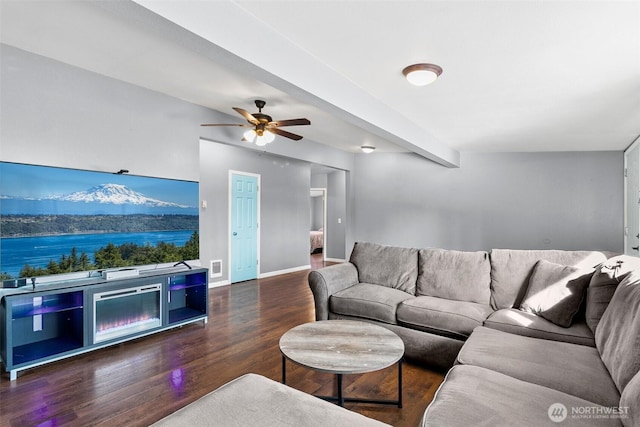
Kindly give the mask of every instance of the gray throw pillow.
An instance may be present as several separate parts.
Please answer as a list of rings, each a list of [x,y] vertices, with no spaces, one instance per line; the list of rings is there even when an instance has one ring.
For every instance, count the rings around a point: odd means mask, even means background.
[[[609,259],[596,269],[590,281],[586,295],[586,311],[585,313],[586,323],[594,334],[598,324],[610,302],[618,285],[631,271],[640,270],[640,258],[626,255],[620,255]]]
[[[536,314],[557,325],[565,328],[570,326],[573,318],[580,308],[592,274],[591,270],[587,271],[574,267],[552,263],[541,259],[536,264],[530,279],[526,295],[520,306],[521,310]]]

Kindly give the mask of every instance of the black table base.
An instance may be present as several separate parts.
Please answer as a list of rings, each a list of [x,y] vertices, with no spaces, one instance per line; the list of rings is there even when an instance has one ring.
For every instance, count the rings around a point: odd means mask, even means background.
[[[345,402],[364,403],[391,405],[397,406],[398,408],[402,408],[402,358],[398,362],[398,400],[392,400],[366,399],[344,397],[343,390],[343,374],[339,373],[337,374],[338,390],[338,396],[315,396],[328,401],[335,401],[338,405],[343,407]],[[282,359],[282,383],[286,385],[286,358],[283,354]]]

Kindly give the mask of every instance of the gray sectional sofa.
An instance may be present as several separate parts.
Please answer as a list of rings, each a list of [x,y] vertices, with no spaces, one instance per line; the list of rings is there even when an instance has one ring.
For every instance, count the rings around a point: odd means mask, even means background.
[[[640,425],[640,259],[623,256],[610,258],[608,254],[593,251],[515,250],[495,249],[489,252],[465,252],[431,248],[424,249],[404,248],[357,242],[349,261],[311,272],[309,282],[314,298],[317,320],[348,319],[374,322],[396,332],[405,342],[406,357],[450,371],[424,415],[423,425],[555,425],[562,418],[563,425]]]

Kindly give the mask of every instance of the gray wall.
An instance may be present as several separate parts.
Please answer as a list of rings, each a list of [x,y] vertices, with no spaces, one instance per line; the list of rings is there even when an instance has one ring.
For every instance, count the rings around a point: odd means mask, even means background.
[[[312,171],[311,180],[311,188],[326,188],[327,186],[327,174],[325,173],[313,173]]]
[[[318,230],[318,228],[323,226],[323,204],[322,197],[312,197],[311,201],[312,205],[311,212],[311,224],[312,230]],[[311,188],[322,188],[326,190],[327,186],[327,173],[314,173],[314,169],[312,164],[311,169],[311,179],[310,184]]]
[[[345,243],[346,229],[349,223],[347,215],[347,196],[346,192],[347,184],[347,173],[341,170],[337,170],[327,174],[327,223],[326,258],[335,259],[345,259],[346,252]]]
[[[324,204],[322,195],[309,198],[311,199],[310,219],[311,217],[311,230],[319,230],[320,227],[323,227],[323,206]]]
[[[568,153],[462,153],[460,169],[447,169],[410,154],[377,154],[357,156],[353,176],[355,225],[350,243],[361,240],[394,245],[420,247],[438,247],[463,250],[487,250],[493,248],[538,249],[585,249],[622,251],[623,234],[623,156],[622,152],[572,152]]]
[[[214,113],[210,110],[145,89],[102,76],[5,45],[0,45],[1,86],[0,109],[0,156],[2,160],[109,172],[125,169],[136,175],[173,178],[197,181],[199,177],[199,133],[201,120],[209,120]]]
[[[345,254],[350,253],[351,246],[347,247],[346,237],[350,222],[350,217],[347,210],[350,191],[349,192],[348,172],[342,170],[334,169],[326,173],[320,173],[312,174],[311,179],[311,186],[315,188],[327,188],[327,224],[325,224],[325,257],[330,259],[339,260],[345,259]]]
[[[202,236],[200,244],[202,261],[208,266],[208,260],[221,259],[223,263],[223,276],[220,280],[228,279],[228,226],[228,191],[230,170],[253,173],[261,175],[260,192],[260,274],[309,265],[310,195],[309,197],[310,165],[306,162],[284,158],[240,148],[203,140],[200,149],[200,188],[201,198],[207,201],[207,208],[201,210],[200,224]]]

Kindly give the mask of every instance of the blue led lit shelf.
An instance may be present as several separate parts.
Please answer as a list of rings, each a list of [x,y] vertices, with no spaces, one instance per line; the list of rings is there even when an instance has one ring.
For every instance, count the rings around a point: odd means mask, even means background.
[[[44,286],[33,291],[23,288],[11,293],[4,293],[0,302],[0,357],[6,371],[14,381],[19,371],[172,328],[202,320],[206,325],[208,318],[208,270],[203,268],[189,270],[183,269],[172,269],[164,273],[158,270],[130,278],[107,280],[100,278],[75,286],[71,283]],[[103,331],[105,320],[111,325],[112,331]],[[147,319],[149,312],[153,313],[153,319]]]

